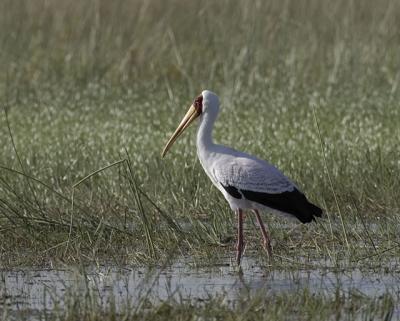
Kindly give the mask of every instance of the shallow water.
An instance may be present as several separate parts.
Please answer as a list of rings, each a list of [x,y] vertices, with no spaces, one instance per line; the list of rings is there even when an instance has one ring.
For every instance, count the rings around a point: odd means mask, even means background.
[[[71,299],[71,294],[80,293],[82,297],[87,293],[94,293],[100,304],[106,306],[111,302],[119,306],[133,306],[147,298],[154,302],[174,298],[180,301],[203,301],[218,295],[225,297],[226,302],[233,303],[241,295],[250,293],[263,293],[268,294],[288,291],[298,291],[306,288],[313,292],[331,294],[337,289],[341,291],[349,291],[356,290],[360,293],[370,296],[378,296],[384,293],[392,293],[396,298],[400,297],[400,274],[392,273],[388,274],[365,272],[358,270],[338,273],[320,270],[276,271],[269,272],[266,268],[260,268],[258,263],[246,259],[243,263],[243,275],[239,274],[237,270],[227,263],[207,268],[194,268],[186,262],[177,264],[164,269],[127,268],[108,266],[92,267],[81,270],[72,268],[62,269],[25,269],[0,272],[1,281],[0,286],[0,309],[6,307],[11,311],[50,311],[57,307],[63,307],[67,298]],[[400,315],[399,306],[394,313]]]

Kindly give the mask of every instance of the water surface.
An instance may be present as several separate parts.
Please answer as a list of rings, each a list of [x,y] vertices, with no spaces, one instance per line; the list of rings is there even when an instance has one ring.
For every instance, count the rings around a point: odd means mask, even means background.
[[[320,270],[270,271],[249,259],[245,259],[243,263],[243,274],[238,273],[237,268],[226,263],[211,267],[194,268],[186,262],[179,263],[167,268],[158,268],[154,269],[106,266],[81,268],[49,269],[17,269],[0,272],[1,279],[0,290],[0,308],[7,308],[11,311],[32,311],[41,312],[63,307],[69,299],[79,293],[83,298],[85,293],[95,294],[99,304],[106,306],[113,302],[117,307],[134,306],[146,299],[157,302],[173,298],[179,301],[204,301],[216,296],[223,296],[225,301],[232,305],[239,296],[260,293],[267,295],[274,293],[296,291],[307,289],[312,292],[333,295],[336,289],[343,291],[357,291],[361,294],[372,296],[378,296],[385,293],[392,293],[396,298],[400,297],[400,273],[390,273],[363,272],[359,270],[336,272]],[[398,306],[395,313],[400,314]]]

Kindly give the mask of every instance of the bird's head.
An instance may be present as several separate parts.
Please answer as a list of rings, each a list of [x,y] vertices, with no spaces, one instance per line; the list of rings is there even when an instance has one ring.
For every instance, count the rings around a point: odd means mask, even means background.
[[[162,152],[162,157],[164,157],[170,148],[176,140],[191,123],[197,118],[202,115],[210,113],[218,113],[219,105],[219,100],[218,96],[214,93],[208,90],[204,90],[200,95],[195,98],[192,104],[186,114],[173,134],[167,143]]]
[[[202,113],[214,112],[218,112],[219,106],[219,97],[213,92],[208,90],[204,90],[200,96],[203,97],[202,100]]]

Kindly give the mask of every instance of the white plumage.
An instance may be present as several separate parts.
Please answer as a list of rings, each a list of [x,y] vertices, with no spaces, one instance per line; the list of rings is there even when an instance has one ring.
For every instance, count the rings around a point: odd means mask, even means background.
[[[236,151],[221,145],[215,145],[206,150],[198,151],[200,161],[205,171],[212,181],[215,186],[221,191],[229,203],[232,210],[260,208],[260,205],[248,200],[244,197],[240,199],[232,197],[223,186],[234,186],[242,196],[241,190],[248,190],[256,192],[268,193],[272,194],[294,191],[295,185],[277,169],[269,163],[253,157],[247,154]],[[202,158],[203,154],[212,154],[207,158]],[[212,150],[216,150],[215,154]]]
[[[197,134],[197,154],[203,168],[213,183],[222,193],[230,205],[231,209],[238,212],[238,231],[237,260],[239,265],[244,246],[242,231],[243,225],[243,215],[242,210],[249,209],[254,210],[264,238],[264,245],[271,256],[272,252],[269,236],[265,228],[258,211],[264,209],[297,217],[301,222],[306,223],[312,221],[315,216],[321,216],[322,210],[308,201],[304,195],[298,190],[297,186],[275,167],[267,162],[250,155],[225,146],[214,144],[212,138],[212,130],[219,111],[219,97],[211,91],[205,90],[197,97],[175,132],[163,150],[163,157],[177,138],[196,118],[200,118]]]

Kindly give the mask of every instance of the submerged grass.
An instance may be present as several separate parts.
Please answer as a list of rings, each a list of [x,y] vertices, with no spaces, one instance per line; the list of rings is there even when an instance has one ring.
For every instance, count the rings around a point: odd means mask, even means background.
[[[200,265],[214,262],[232,248],[234,236],[234,218],[226,203],[208,180],[196,159],[192,129],[182,137],[165,160],[160,159],[161,148],[193,97],[206,87],[221,95],[221,117],[215,128],[215,141],[261,156],[278,166],[302,188],[311,199],[326,209],[325,219],[309,226],[295,226],[274,218],[267,218],[275,243],[276,258],[274,268],[297,268],[302,265],[345,269],[355,267],[384,269],[398,266],[399,248],[399,139],[400,99],[399,88],[400,7],[398,1],[307,1],[302,3],[289,1],[139,1],[17,1],[5,0],[0,5],[0,101],[2,108],[0,128],[0,257],[2,266],[111,261],[118,263],[149,264],[183,255],[191,255]],[[248,219],[248,255],[263,256],[252,219]]]
[[[183,302],[165,302],[157,306],[151,306],[131,314],[127,311],[121,316],[134,320],[167,320],[171,318],[175,320],[208,319],[219,318],[225,320],[286,320],[291,317],[297,320],[327,320],[331,319],[350,320],[369,320],[373,319],[390,320],[393,315],[394,305],[393,298],[389,295],[374,300],[354,293],[347,296],[339,293],[335,297],[331,298],[321,295],[314,295],[307,291],[298,293],[269,296],[256,296],[252,298],[243,298],[235,304],[233,308],[226,303],[223,297],[217,297],[204,304],[191,304]],[[109,313],[100,312],[96,310],[89,309],[84,313],[70,309],[72,315],[79,316],[87,316],[87,320],[105,320],[100,317],[106,315],[112,320],[115,316],[115,310],[111,309]]]
[[[389,276],[384,283],[387,287],[376,288],[378,274],[366,275],[355,272],[347,274],[323,273],[309,274],[297,271],[282,273],[272,273],[267,276],[262,276],[262,269],[251,267],[242,278],[237,278],[230,267],[221,267],[205,268],[198,271],[187,268],[180,268],[176,266],[172,268],[138,269],[103,267],[83,267],[73,270],[61,270],[9,271],[1,273],[0,305],[3,318],[9,320],[41,320],[45,319],[70,320],[166,320],[212,320],[216,319],[227,320],[384,320],[397,319],[400,314],[398,285],[395,281],[397,276]],[[210,283],[211,279],[216,281],[214,289]]]
[[[227,320],[286,320],[294,318],[299,320],[390,320],[399,313],[395,309],[395,298],[389,294],[383,295],[378,298],[370,298],[356,292],[345,294],[338,292],[333,297],[322,294],[317,295],[305,290],[299,292],[265,296],[261,295],[256,295],[252,297],[242,297],[233,305],[228,303],[223,295],[218,296],[204,302],[190,302],[171,299],[158,304],[144,301],[142,306],[138,309],[128,304],[122,307],[110,302],[106,308],[101,304],[97,303],[99,299],[95,292],[89,293],[84,297],[77,296],[74,292],[68,297],[66,307],[55,309],[51,314],[44,312],[30,313],[22,311],[15,312],[4,310],[2,315],[4,319],[19,320],[45,319],[50,317],[60,320],[151,320],[212,320],[216,319]]]

